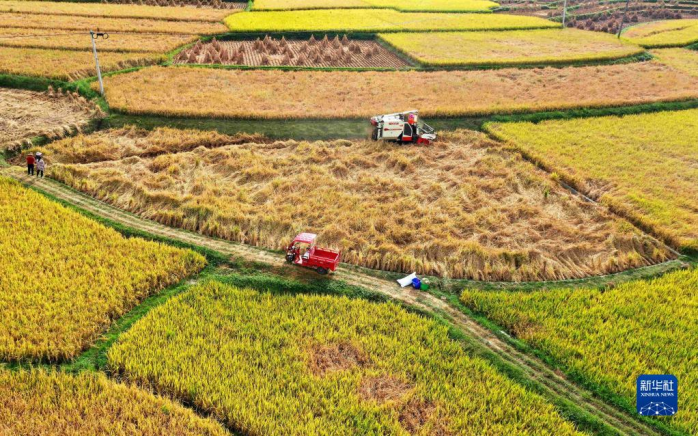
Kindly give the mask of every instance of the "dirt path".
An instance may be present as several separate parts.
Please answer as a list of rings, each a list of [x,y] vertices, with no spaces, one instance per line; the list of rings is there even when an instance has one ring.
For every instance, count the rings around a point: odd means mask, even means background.
[[[516,349],[503,333],[500,337],[462,312],[436,296],[408,288],[401,289],[394,282],[339,267],[336,273],[337,278],[347,283],[365,288],[422,310],[442,315],[469,336],[510,364],[524,372],[526,376],[536,381],[546,390],[550,397],[569,401],[602,421],[622,435],[655,435],[661,433],[630,415],[594,397],[592,393],[574,384],[540,360]],[[284,260],[282,256],[249,246],[208,237],[183,230],[172,228],[141,218],[75,191],[53,180],[27,177],[19,167],[0,169],[0,174],[12,177],[47,194],[72,204],[86,211],[137,230],[207,248],[229,255],[276,266],[283,264]]]

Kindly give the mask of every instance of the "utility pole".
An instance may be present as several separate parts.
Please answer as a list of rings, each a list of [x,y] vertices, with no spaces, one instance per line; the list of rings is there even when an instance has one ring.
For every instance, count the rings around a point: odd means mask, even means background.
[[[90,33],[92,44],[93,52],[95,60],[97,73],[98,78],[100,87],[100,94],[104,96],[104,90],[102,76],[97,53],[96,44],[96,38],[102,37],[107,40],[109,36],[107,33],[90,31]]]
[[[625,8],[620,27],[619,28],[617,36],[619,40],[623,29],[626,20],[626,16],[629,8],[629,0],[626,0],[626,4]]]
[[[566,23],[566,16],[567,4],[567,0],[564,0],[563,10],[562,19],[562,27],[564,30]]]

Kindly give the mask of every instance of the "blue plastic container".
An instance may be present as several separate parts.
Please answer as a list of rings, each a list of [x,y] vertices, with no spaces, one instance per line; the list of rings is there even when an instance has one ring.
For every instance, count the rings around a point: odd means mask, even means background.
[[[421,287],[421,282],[419,278],[413,278],[412,281],[412,286],[416,289],[420,289]]]

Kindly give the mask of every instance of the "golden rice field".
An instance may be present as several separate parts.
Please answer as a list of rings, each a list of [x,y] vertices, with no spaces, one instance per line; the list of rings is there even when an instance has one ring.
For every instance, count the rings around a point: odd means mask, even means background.
[[[606,33],[592,32],[574,29],[545,29],[541,30],[491,32],[435,32],[416,35],[412,33],[391,33],[378,35],[380,39],[423,64],[431,66],[486,66],[583,63],[618,59],[643,53],[644,49],[633,44],[620,41],[614,36]]]
[[[642,374],[674,374],[680,381],[680,405],[678,413],[669,421],[670,426],[687,434],[698,434],[698,379],[696,350],[698,346],[698,324],[695,311],[698,306],[698,269],[693,269],[668,274],[652,280],[628,282],[610,290],[586,289],[558,289],[535,292],[489,291],[465,290],[461,297],[462,302],[475,311],[483,313],[522,339],[551,356],[571,373],[624,398],[628,407],[635,409],[636,377]]]
[[[660,62],[673,68],[684,72],[695,77],[698,77],[698,51],[681,48],[676,48],[674,49],[664,49],[652,50],[652,55]]]
[[[91,37],[87,34],[69,30],[63,31],[49,32],[45,30],[25,28],[0,28],[0,46],[51,49],[92,50]],[[100,54],[106,52],[152,52],[163,53],[171,51],[183,45],[193,42],[197,39],[197,35],[162,34],[127,33],[113,34],[107,39],[98,39],[98,50]]]
[[[148,296],[203,268],[206,260],[198,254],[135,238],[126,239],[118,233],[84,217],[8,179],[0,178],[0,320],[0,359],[5,361],[34,360],[60,361],[72,358],[88,346],[116,319]]]
[[[698,20],[684,19],[682,20],[677,20],[657,21],[639,24],[631,27],[622,34],[624,39],[636,44],[649,48],[676,47],[686,46],[698,42]]]
[[[320,233],[321,244],[342,250],[343,261],[376,269],[485,280],[542,280],[578,277],[607,273],[662,261],[669,255],[656,241],[640,234],[633,226],[581,201],[549,180],[543,172],[479,134],[466,131],[448,134],[432,148],[396,147],[370,141],[304,142],[251,142],[222,147],[219,138],[185,131],[157,130],[152,133],[122,130],[65,139],[43,150],[57,162],[93,161],[130,156],[124,159],[86,164],[52,164],[51,177],[114,205],[160,223],[247,244],[274,249],[284,248],[299,231]],[[163,155],[170,146],[173,152],[188,149],[194,151]]]
[[[370,32],[418,31],[477,30],[501,30],[551,28],[558,28],[560,24],[536,17],[495,14],[458,14],[436,13],[403,13],[389,9],[333,9],[329,10],[281,11],[250,12],[231,15],[224,20],[232,32],[298,32],[305,31],[328,32],[353,32],[357,31]]]
[[[152,436],[165,434],[183,436],[222,436],[230,434],[216,421],[199,417],[193,412],[170,400],[159,397],[140,389],[111,381],[101,374],[84,372],[76,375],[44,370],[18,371],[0,370],[0,417],[0,435],[58,435],[65,436],[138,434],[145,436]]]
[[[97,75],[94,58],[91,51],[82,51],[39,49],[8,47],[0,47],[0,73],[31,76],[45,77],[68,81]],[[105,52],[99,54],[100,66],[103,73],[136,66],[150,65],[164,61],[166,56],[154,53],[125,53]]]
[[[147,18],[174,21],[205,21],[218,22],[233,12],[228,10],[188,7],[169,7],[138,5],[110,4],[106,3],[88,3],[37,1],[27,1],[1,0],[0,5],[0,12],[6,12],[26,14],[57,15],[63,15],[93,17],[124,18]],[[50,21],[52,17],[43,17],[44,20]]]
[[[389,8],[407,12],[417,12],[421,11],[436,12],[487,12],[500,5],[488,0],[409,0],[400,2],[395,0],[255,0],[252,10],[289,10],[322,9],[369,8]]]
[[[506,142],[561,176],[574,186],[645,228],[674,246],[688,251],[698,251],[698,166],[698,109],[681,111],[613,117],[587,118],[565,121],[545,121],[537,124],[523,123],[488,124],[485,129],[499,139]]]
[[[491,435],[507,435],[512,433],[569,435],[578,434],[545,400],[503,376],[481,358],[468,356],[458,344],[450,340],[446,326],[410,313],[393,304],[375,304],[364,300],[322,296],[279,296],[234,288],[215,281],[197,286],[152,311],[125,333],[108,352],[109,366],[126,379],[150,384],[160,391],[191,403],[245,434],[290,435],[346,434],[421,435],[475,434],[486,428]]]
[[[479,71],[392,72],[294,71],[235,71],[214,69],[153,67],[105,78],[106,96],[112,109],[135,114],[154,114],[177,116],[277,119],[306,118],[366,118],[377,114],[403,111],[407,108],[419,108],[421,116],[470,116],[591,107],[603,107],[698,98],[698,78],[656,62],[574,68],[510,69]],[[405,92],[405,89],[419,89],[421,92]]]
[[[26,14],[12,13],[0,13],[0,27],[42,29],[49,30],[48,34],[60,30],[70,30],[82,32],[89,38],[89,30],[93,29],[108,32],[153,33],[202,35],[222,33],[229,31],[222,23],[190,21],[172,21],[153,19],[94,17],[59,15]]]

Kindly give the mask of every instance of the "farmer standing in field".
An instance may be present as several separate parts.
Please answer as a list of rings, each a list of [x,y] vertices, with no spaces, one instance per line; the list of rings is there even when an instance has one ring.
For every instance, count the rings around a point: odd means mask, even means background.
[[[27,169],[28,175],[33,175],[34,173],[34,169],[35,159],[32,153],[27,156]]]
[[[42,157],[43,156],[39,156],[36,164],[37,168],[37,177],[41,177],[42,178],[44,177],[44,173],[45,167],[46,166],[45,161]]]

